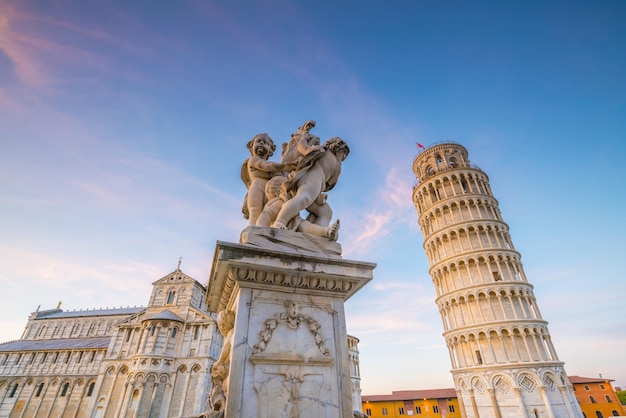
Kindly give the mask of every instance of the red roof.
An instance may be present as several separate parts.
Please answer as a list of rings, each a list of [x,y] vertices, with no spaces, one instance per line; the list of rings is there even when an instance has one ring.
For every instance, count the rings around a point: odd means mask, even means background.
[[[370,395],[362,396],[362,402],[395,401],[415,400],[426,399],[433,399],[456,398],[457,396],[455,388],[445,388],[444,389],[414,390],[393,391],[392,394],[380,395]],[[598,383],[613,382],[613,379],[584,377],[578,376],[567,376],[572,384],[589,383]]]
[[[391,395],[376,395],[362,396],[362,402],[391,401],[418,400],[421,399],[434,399],[455,398],[457,397],[456,390],[452,388],[446,388],[442,389],[418,390],[393,391]]]
[[[599,378],[593,378],[577,376],[568,376],[569,379],[572,384],[579,383],[598,383],[611,382],[615,380],[613,379]]]

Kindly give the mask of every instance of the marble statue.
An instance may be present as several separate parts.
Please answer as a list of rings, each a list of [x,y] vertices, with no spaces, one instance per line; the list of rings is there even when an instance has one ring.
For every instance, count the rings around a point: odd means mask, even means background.
[[[320,145],[320,138],[310,133],[310,131],[316,124],[314,120],[309,120],[299,127],[296,132],[292,134],[289,143],[282,143],[282,153],[281,157],[283,163],[296,163],[305,155]],[[317,225],[328,227],[332,218],[333,213],[331,208],[327,201],[327,194],[321,193],[307,209],[308,215],[306,219],[311,222]],[[291,174],[295,173],[295,167]]]
[[[293,168],[296,164],[288,163],[280,163],[268,161],[277,147],[266,133],[256,135],[247,143],[247,147],[250,151],[251,157],[246,159],[242,167],[241,175],[242,179],[248,190],[244,203],[243,209],[244,217],[249,220],[249,225],[255,225],[258,217],[265,203],[265,185],[272,175]]]
[[[326,238],[332,241],[337,241],[340,224],[339,219],[331,224],[333,213],[327,201],[328,196],[325,192],[331,190],[336,183],[341,171],[341,164],[349,153],[349,147],[340,137],[331,138],[321,145],[318,137],[309,132],[316,125],[315,121],[309,120],[297,129],[288,143],[282,143],[281,163],[269,161],[276,148],[272,139],[266,134],[256,135],[246,144],[252,155],[242,165],[241,177],[248,190],[242,210],[249,225],[290,230]],[[305,220],[300,214],[305,209],[308,213]]]
[[[288,222],[302,211],[310,207],[319,197],[321,193],[331,190],[335,185],[341,172],[341,165],[349,153],[349,147],[341,138],[335,137],[326,141],[323,145],[310,147],[298,162],[295,172],[283,186],[284,190],[290,197],[282,206],[276,217],[272,227],[286,230]]]
[[[285,203],[289,198],[286,191],[284,191],[282,186],[288,181],[287,177],[281,176],[277,176],[270,179],[265,185],[267,202],[257,221],[256,226],[269,227],[275,221],[278,214]],[[309,234],[327,238],[337,242],[340,223],[339,219],[327,227],[319,225],[304,219],[298,214],[290,220],[286,226],[288,229],[299,232],[304,232]]]

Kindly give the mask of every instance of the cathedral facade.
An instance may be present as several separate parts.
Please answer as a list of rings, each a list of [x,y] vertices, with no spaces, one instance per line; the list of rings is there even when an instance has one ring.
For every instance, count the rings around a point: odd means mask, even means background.
[[[215,313],[207,312],[204,303],[205,287],[178,269],[153,283],[152,295],[146,307],[64,311],[60,308],[34,312],[29,318],[21,339],[0,344],[0,417],[168,417],[197,415],[204,410],[210,383],[210,368],[220,350],[222,337],[216,330]]]

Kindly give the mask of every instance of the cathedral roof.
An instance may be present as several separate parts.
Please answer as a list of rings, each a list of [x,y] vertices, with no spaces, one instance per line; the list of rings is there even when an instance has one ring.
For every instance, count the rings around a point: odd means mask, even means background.
[[[170,311],[166,309],[160,312],[150,316],[143,319],[143,321],[150,320],[167,320],[180,322],[184,322],[185,321]]]
[[[36,317],[36,319],[55,319],[59,318],[82,317],[100,316],[119,315],[125,315],[137,313],[143,311],[144,307],[129,307],[125,308],[114,308],[98,309],[71,311],[66,311],[58,310],[39,312]]]
[[[89,349],[106,349],[110,341],[110,337],[91,337],[87,338],[75,338],[53,339],[31,340],[20,340],[12,341],[0,344],[0,352],[29,351],[60,350]]]
[[[196,283],[204,289],[203,285],[193,278],[184,273],[179,269],[177,269],[167,275],[156,281],[152,283],[153,285],[162,284],[167,284],[178,283],[176,284],[185,283]]]

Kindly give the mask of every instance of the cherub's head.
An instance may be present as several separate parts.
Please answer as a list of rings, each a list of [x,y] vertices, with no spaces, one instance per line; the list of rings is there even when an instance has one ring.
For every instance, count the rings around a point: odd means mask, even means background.
[[[338,137],[334,137],[327,140],[324,144],[324,148],[330,151],[339,157],[343,162],[348,155],[350,151],[349,147],[345,141]]]
[[[287,310],[288,316],[293,319],[295,319],[298,315],[298,304],[294,301],[288,301],[284,303]]]
[[[265,133],[255,135],[247,144],[247,147],[250,151],[252,156],[258,156],[267,159],[272,156],[274,151],[276,150],[276,146],[271,138]]]
[[[226,336],[230,330],[234,327],[235,316],[235,312],[228,310],[223,310],[218,313],[217,320],[218,327],[222,335]]]

